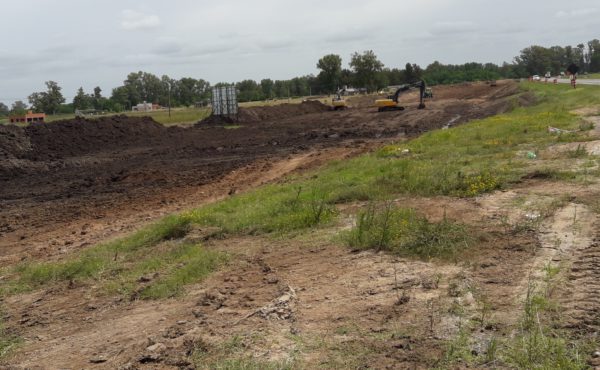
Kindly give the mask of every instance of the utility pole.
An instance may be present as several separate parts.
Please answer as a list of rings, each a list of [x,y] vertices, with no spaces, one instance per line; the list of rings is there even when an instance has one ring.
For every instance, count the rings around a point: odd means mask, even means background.
[[[170,119],[171,117],[171,84],[169,81],[168,98],[168,115]]]

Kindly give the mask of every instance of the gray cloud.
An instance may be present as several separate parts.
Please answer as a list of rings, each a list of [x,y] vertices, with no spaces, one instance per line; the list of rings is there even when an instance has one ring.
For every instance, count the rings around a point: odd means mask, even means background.
[[[571,0],[567,5],[561,0],[548,0],[543,3],[518,0],[495,2],[476,0],[423,0],[412,2],[393,0],[305,0],[301,2],[289,0],[224,0],[217,2],[190,0],[116,0],[92,1],[70,0],[52,1],[20,0],[3,3],[3,14],[11,14],[0,22],[0,31],[5,37],[0,48],[0,100],[10,104],[15,98],[24,99],[32,92],[43,89],[43,82],[51,79],[58,82],[67,96],[72,96],[80,85],[87,91],[98,85],[107,93],[120,84],[129,72],[142,70],[175,78],[190,76],[215,82],[265,78],[282,79],[316,72],[316,62],[322,55],[333,53],[341,55],[346,67],[353,52],[372,49],[388,67],[402,67],[407,61],[425,66],[435,60],[445,63],[460,63],[468,61],[497,62],[510,61],[523,48],[533,44],[550,45],[573,45],[600,37],[600,8],[595,0]],[[22,27],[23,18],[31,24],[46,25],[42,32],[39,27]]]
[[[600,10],[596,8],[578,8],[580,9],[566,10],[561,10],[559,11],[554,15],[558,18],[567,18],[582,17],[597,14]]]
[[[437,36],[444,35],[444,36],[460,34],[471,33],[477,30],[478,28],[474,22],[468,21],[443,21],[441,22],[436,22],[430,30],[430,33]]]
[[[161,22],[160,18],[156,15],[152,14],[147,14],[130,9],[126,9],[121,12],[121,27],[125,30],[139,30],[156,28],[160,26]]]

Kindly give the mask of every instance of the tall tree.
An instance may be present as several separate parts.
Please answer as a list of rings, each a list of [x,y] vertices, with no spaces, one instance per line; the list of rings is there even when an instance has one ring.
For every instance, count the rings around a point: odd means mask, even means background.
[[[19,100],[17,101],[15,101],[12,105],[10,113],[13,114],[24,114],[26,111],[28,107],[27,106],[23,101]]]
[[[588,42],[589,64],[589,72],[600,72],[600,40],[595,39]]]
[[[377,57],[371,49],[360,54],[356,52],[352,54],[350,64],[355,74],[356,81],[361,87],[365,87],[370,91],[374,91],[383,86],[378,86],[377,76],[378,72],[381,72],[384,65]]]
[[[77,92],[73,100],[72,105],[73,103],[73,108],[76,109],[83,110],[92,108],[93,104],[93,97],[86,94],[85,93],[82,87],[80,87]]]
[[[9,113],[9,107],[5,104],[1,102],[0,103],[0,116],[7,116]]]
[[[65,102],[65,98],[63,96],[61,92],[62,88],[54,81],[46,81],[45,84],[48,90],[44,92],[40,92],[32,93],[28,98],[33,110],[55,114],[59,108],[61,104]]]
[[[118,112],[129,109],[130,110],[132,106],[129,97],[130,99],[129,89],[125,86],[119,86],[121,87],[114,88],[111,95],[110,100],[112,107],[112,109]]]
[[[238,99],[240,102],[255,101],[262,99],[262,91],[260,87],[256,81],[252,80],[244,80],[237,83],[236,87],[239,92],[238,95]]]
[[[514,60],[519,64],[523,65],[530,76],[536,74],[541,75],[552,69],[552,53],[550,49],[538,45],[534,45],[522,50],[520,55]]]
[[[342,71],[342,59],[339,55],[333,54],[329,54],[324,56],[319,60],[317,64],[317,68],[321,70],[318,76],[319,82],[321,83],[321,87],[328,93],[332,93],[336,91],[340,86],[340,82]]]
[[[185,106],[189,106],[195,103],[196,99],[196,94],[195,90],[197,81],[192,78],[182,78],[176,83],[177,89],[177,99],[180,104]]]
[[[274,96],[274,84],[273,80],[269,79],[262,79],[260,83],[260,87],[262,91],[263,96],[267,99],[272,99]]]
[[[109,102],[106,98],[102,96],[102,92],[101,88],[98,86],[96,87],[95,87],[93,91],[92,102],[93,108],[97,110],[104,110],[109,106]]]

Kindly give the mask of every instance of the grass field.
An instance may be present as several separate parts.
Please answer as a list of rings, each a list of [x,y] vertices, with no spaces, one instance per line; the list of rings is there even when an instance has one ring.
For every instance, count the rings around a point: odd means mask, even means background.
[[[124,115],[136,117],[149,116],[158,122],[165,125],[180,124],[188,124],[197,122],[200,120],[205,118],[210,115],[210,109],[206,108],[175,108],[171,110],[170,116],[168,111],[164,110],[149,112],[126,112],[103,115],[106,116],[110,116],[123,114]],[[76,116],[73,114],[66,114],[62,115],[48,115],[46,121],[50,122],[67,119],[71,119]],[[102,116],[94,116],[98,118]]]
[[[578,78],[589,79],[600,79],[600,73],[593,73],[589,74],[579,75]]]

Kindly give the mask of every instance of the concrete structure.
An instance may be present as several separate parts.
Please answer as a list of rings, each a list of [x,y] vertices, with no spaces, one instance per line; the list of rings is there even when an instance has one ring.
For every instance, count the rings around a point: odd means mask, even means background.
[[[238,114],[238,108],[237,91],[235,86],[223,86],[221,87],[213,87],[212,92],[212,97],[211,101],[212,107],[212,114],[216,116],[234,116]]]
[[[27,123],[40,122],[44,122],[46,117],[45,113],[33,113],[30,109],[26,114],[22,115],[13,115],[9,116],[9,122],[12,123]]]

